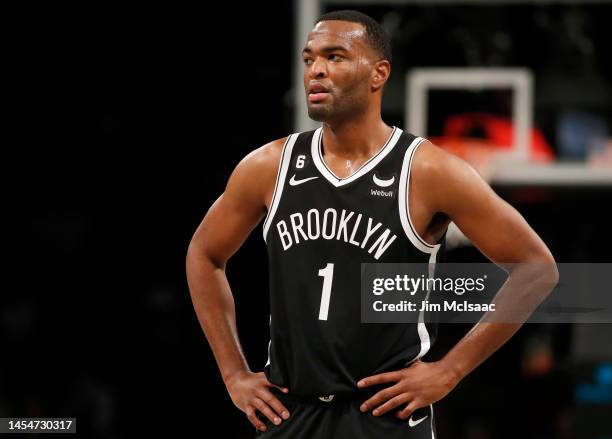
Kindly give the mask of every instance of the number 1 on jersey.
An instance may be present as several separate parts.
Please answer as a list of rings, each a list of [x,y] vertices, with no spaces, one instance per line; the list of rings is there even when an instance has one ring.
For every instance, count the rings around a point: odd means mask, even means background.
[[[323,277],[323,281],[322,294],[320,306],[319,316],[319,320],[327,320],[330,300],[332,283],[334,264],[329,262],[324,268],[319,270],[318,273],[319,276]]]

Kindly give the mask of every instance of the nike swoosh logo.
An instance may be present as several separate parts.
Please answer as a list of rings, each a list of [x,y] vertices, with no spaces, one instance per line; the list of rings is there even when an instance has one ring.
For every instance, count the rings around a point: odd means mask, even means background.
[[[395,176],[394,175],[391,179],[385,180],[383,180],[377,177],[376,174],[373,174],[373,179],[374,183],[381,187],[387,187],[393,184],[395,180]]]
[[[408,422],[410,427],[414,427],[422,422],[429,417],[428,416],[427,414],[426,416],[416,421],[413,421],[412,417],[410,417]]]
[[[289,183],[291,186],[295,186],[301,184],[310,180],[318,178],[318,176],[311,177],[299,180],[296,180],[295,177],[295,173],[291,178],[289,182]]]

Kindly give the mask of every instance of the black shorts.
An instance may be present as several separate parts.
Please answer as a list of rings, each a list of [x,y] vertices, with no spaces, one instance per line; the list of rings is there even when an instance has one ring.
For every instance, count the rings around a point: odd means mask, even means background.
[[[258,411],[257,414],[261,421],[266,423],[266,432],[257,430],[255,438],[260,439],[411,439],[436,439],[434,418],[432,405],[417,409],[408,419],[403,420],[396,417],[396,413],[406,405],[402,405],[380,416],[372,416],[372,408],[365,413],[360,411],[360,405],[382,388],[376,389],[366,389],[350,394],[335,394],[333,398],[317,397],[305,398],[283,393],[275,388],[269,388],[290,412],[290,417],[277,426]]]

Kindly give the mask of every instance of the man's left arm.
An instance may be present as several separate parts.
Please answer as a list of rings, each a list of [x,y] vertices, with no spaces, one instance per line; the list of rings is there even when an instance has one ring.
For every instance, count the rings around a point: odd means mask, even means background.
[[[427,181],[428,194],[424,201],[428,210],[434,213],[439,212],[447,215],[485,256],[508,271],[509,277],[496,296],[497,306],[508,312],[517,311],[525,313],[525,318],[530,314],[554,287],[558,281],[558,274],[554,258],[545,244],[515,208],[500,198],[471,166],[457,157],[426,141],[415,153],[411,182]],[[370,376],[359,381],[358,386],[362,388],[381,383],[391,384],[361,404],[361,411],[373,410],[373,414],[377,416],[401,406],[396,415],[405,420],[416,409],[433,403],[443,398],[467,375],[505,343],[522,325],[521,319],[490,323],[486,314],[440,361],[432,362],[416,361],[406,369]],[[537,271],[520,269],[527,266],[538,267]]]

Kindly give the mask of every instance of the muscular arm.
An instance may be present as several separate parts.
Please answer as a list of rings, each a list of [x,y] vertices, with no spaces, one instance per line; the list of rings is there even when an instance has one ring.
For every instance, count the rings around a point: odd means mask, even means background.
[[[270,187],[273,187],[278,163],[281,143],[277,140],[276,144],[268,144],[250,153],[239,163],[230,176],[224,192],[211,206],[193,236],[188,249],[186,263],[188,285],[197,316],[214,354],[224,381],[237,371],[249,370],[239,342],[236,328],[234,300],[225,272],[226,262],[241,246],[266,213],[265,197]]]
[[[421,170],[427,173],[432,196],[428,197],[429,210],[446,214],[485,256],[509,272],[509,277],[499,294],[498,308],[510,309],[520,304],[520,311],[526,315],[541,302],[557,283],[558,277],[554,258],[545,244],[515,208],[500,198],[469,164],[426,141],[416,153],[421,155]],[[457,375],[457,380],[462,379],[507,341],[522,325],[521,321],[507,319],[507,322],[495,323],[480,321],[441,361]],[[534,264],[521,264],[529,262]]]
[[[419,148],[415,154],[411,180],[415,187],[424,187],[415,210],[419,212],[421,217],[430,218],[441,215],[454,222],[484,255],[510,273],[509,277],[494,299],[498,308],[527,314],[542,301],[558,281],[558,274],[553,256],[539,237],[515,209],[499,197],[469,164],[426,141]],[[382,383],[395,383],[379,392],[361,405],[361,411],[373,409],[373,415],[378,416],[403,404],[407,405],[395,415],[404,420],[416,409],[440,400],[454,388],[456,384],[505,343],[521,326],[521,320],[495,323],[483,320],[489,316],[485,314],[479,323],[450,350],[441,361],[428,363],[417,361],[405,369],[364,378],[357,384],[360,388]],[[537,263],[519,265],[526,262]]]
[[[232,293],[225,271],[227,261],[241,246],[266,213],[266,204],[270,198],[274,185],[284,139],[279,139],[252,152],[241,161],[230,176],[224,192],[211,206],[193,236],[188,249],[186,261],[187,279],[192,300],[199,321],[213,352],[224,382],[235,405],[245,412],[256,428],[265,429],[264,425],[256,418],[254,410],[258,409],[274,422],[278,417],[271,411],[270,406],[285,417],[284,408],[264,387],[272,385],[265,378],[262,372],[256,374],[251,372],[240,344],[236,324],[235,306]]]

